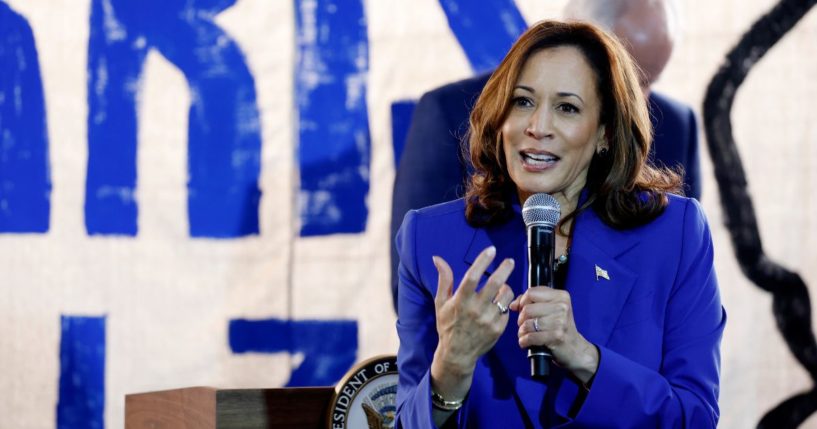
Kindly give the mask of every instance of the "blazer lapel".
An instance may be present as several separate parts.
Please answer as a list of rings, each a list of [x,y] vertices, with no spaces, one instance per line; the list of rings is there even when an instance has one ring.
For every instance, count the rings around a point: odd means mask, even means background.
[[[524,280],[527,268],[527,251],[525,227],[521,219],[516,217],[504,224],[489,228],[477,228],[464,256],[464,262],[469,266],[473,265],[474,261],[483,250],[492,245],[497,249],[496,256],[485,271],[485,279],[493,273],[501,262],[508,257],[514,259],[515,267],[508,280],[507,284],[513,288],[515,296],[524,292],[526,285]]]
[[[581,214],[577,220],[570,255],[567,279],[567,290],[570,292],[574,318],[578,331],[590,341],[602,345],[607,343],[624,305],[638,276],[629,268],[616,259],[637,245],[638,241],[634,234],[627,231],[617,231],[605,225],[590,209]]]
[[[495,244],[492,242],[485,229],[479,228],[474,228],[474,234],[470,243],[464,256],[464,262],[469,266],[473,265],[474,262],[480,253],[486,248]],[[490,265],[488,269],[488,274],[492,273],[496,268],[498,258],[495,258]]]

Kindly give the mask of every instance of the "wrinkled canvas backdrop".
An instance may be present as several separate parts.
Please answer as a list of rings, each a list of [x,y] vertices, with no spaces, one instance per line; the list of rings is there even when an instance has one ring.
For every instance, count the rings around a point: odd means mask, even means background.
[[[148,53],[138,95],[138,234],[132,236],[88,235],[83,212],[88,154],[88,53],[90,1],[3,0],[30,24],[35,39],[45,97],[52,185],[50,225],[46,233],[0,235],[0,369],[0,428],[44,428],[56,426],[60,387],[62,316],[104,319],[104,426],[124,426],[124,394],[197,385],[237,388],[283,386],[308,355],[298,351],[236,353],[229,344],[229,322],[235,319],[297,321],[349,321],[356,327],[355,360],[398,351],[389,286],[389,224],[394,164],[390,107],[394,101],[417,98],[428,89],[474,74],[436,0],[369,0],[364,2],[369,51],[366,97],[371,143],[366,226],[364,232],[300,237],[297,143],[299,125],[294,90],[296,54],[295,1],[240,0],[215,19],[240,47],[255,83],[261,134],[259,234],[225,239],[189,237],[187,207],[188,110],[193,96],[182,72],[154,49]],[[803,276],[813,295],[817,294],[817,273],[811,269],[817,259],[817,123],[813,119],[817,106],[817,12],[812,12],[753,70],[737,96],[732,118],[767,254]],[[713,230],[722,295],[729,317],[723,344],[720,428],[752,428],[764,413],[784,399],[811,386],[807,373],[795,362],[774,325],[770,296],[749,282],[739,271],[725,227],[708,154],[703,140],[703,203]],[[754,21],[774,4],[772,0],[686,0],[680,4],[684,37],[656,88],[693,106],[700,117],[705,88],[729,50]],[[516,5],[528,22],[559,16],[564,0],[516,0]],[[803,427],[817,428],[817,417],[812,416]]]

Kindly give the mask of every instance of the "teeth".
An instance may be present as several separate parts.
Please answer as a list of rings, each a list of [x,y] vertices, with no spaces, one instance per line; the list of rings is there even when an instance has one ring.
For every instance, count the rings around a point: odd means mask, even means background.
[[[523,156],[531,160],[539,162],[555,162],[558,158],[554,156],[550,155],[541,154],[523,153]]]

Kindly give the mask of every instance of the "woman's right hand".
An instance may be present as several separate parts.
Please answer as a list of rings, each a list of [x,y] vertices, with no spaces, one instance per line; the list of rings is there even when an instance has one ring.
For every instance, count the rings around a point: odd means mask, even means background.
[[[509,319],[507,311],[502,312],[500,307],[507,308],[514,297],[513,292],[506,282],[514,266],[514,260],[508,259],[504,260],[489,278],[483,288],[477,293],[476,288],[486,269],[495,257],[496,249],[492,246],[481,252],[473,264],[466,272],[455,293],[453,293],[453,273],[446,261],[439,257],[434,257],[434,263],[438,271],[438,286],[435,300],[436,322],[439,341],[431,366],[432,388],[445,398],[454,400],[464,398],[470,388],[472,376],[478,359],[493,347],[505,329]]]

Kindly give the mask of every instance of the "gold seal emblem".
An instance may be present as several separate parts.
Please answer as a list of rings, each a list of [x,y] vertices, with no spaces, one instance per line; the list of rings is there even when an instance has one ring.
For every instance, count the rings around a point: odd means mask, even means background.
[[[396,396],[398,379],[396,355],[374,357],[352,367],[344,376],[335,388],[335,394],[330,404],[328,423],[329,429],[393,429],[396,406]]]

